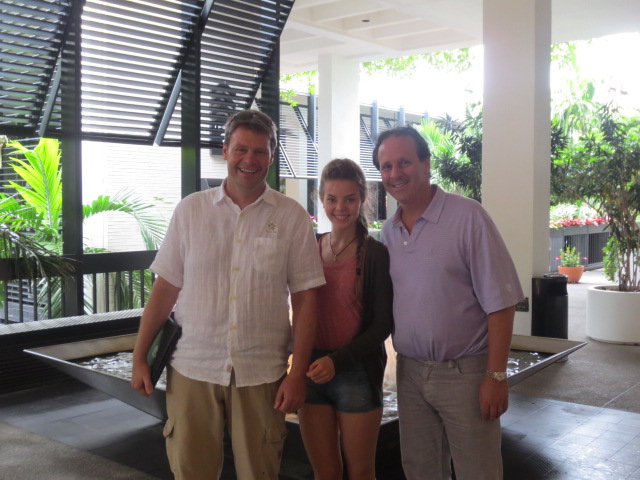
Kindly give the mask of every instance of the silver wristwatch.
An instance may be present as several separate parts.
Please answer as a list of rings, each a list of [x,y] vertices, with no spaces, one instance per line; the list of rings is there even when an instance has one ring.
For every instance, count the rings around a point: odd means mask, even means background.
[[[492,372],[488,371],[484,374],[488,377],[494,379],[498,381],[503,381],[507,379],[507,373],[505,372]]]

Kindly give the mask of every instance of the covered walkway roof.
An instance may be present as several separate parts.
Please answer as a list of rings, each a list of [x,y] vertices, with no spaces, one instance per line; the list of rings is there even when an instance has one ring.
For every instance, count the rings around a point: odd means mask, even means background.
[[[483,43],[483,3],[489,0],[296,0],[281,39],[281,69],[283,73],[294,73],[317,68],[318,55],[331,53],[362,61],[366,61],[398,57],[410,54],[425,53],[475,46]],[[640,31],[640,3],[636,0],[552,0],[552,42],[562,42],[592,38],[616,33]]]

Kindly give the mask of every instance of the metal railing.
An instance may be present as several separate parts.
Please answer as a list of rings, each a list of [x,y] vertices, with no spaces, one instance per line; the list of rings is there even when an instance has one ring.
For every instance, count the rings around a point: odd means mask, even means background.
[[[148,269],[157,251],[137,251],[133,252],[88,254],[83,255],[82,260],[75,265],[74,279],[81,279],[85,314],[106,312],[145,307],[155,275]],[[66,310],[64,279],[59,277],[50,277],[30,279],[20,278],[9,278],[5,271],[0,280],[0,301],[2,305],[0,312],[0,324],[19,323],[51,318],[57,318],[78,314]]]
[[[155,256],[156,251],[137,251],[134,252],[86,254],[76,268],[78,277],[82,277],[84,297],[84,314],[107,312],[144,307],[155,277],[148,268]],[[74,315],[77,313],[65,311],[64,290],[61,277],[31,279],[11,278],[0,275],[0,324],[17,323]],[[586,269],[602,268],[603,254],[602,250],[611,234],[602,226],[589,226],[587,227],[571,227],[550,230],[550,248],[549,271],[557,271],[559,251],[567,246],[574,246],[588,259],[585,263]]]
[[[558,271],[559,262],[558,258],[561,250],[567,247],[575,247],[582,257],[588,258],[584,262],[585,268],[590,270],[603,267],[603,249],[606,245],[610,236],[610,233],[606,226],[575,226],[550,230],[550,249],[549,272]]]

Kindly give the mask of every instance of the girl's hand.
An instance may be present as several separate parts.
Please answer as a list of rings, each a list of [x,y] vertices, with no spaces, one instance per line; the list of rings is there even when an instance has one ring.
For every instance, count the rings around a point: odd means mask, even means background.
[[[335,375],[335,367],[331,357],[325,356],[318,359],[311,364],[307,372],[307,377],[316,383],[321,384],[325,383],[331,380]]]

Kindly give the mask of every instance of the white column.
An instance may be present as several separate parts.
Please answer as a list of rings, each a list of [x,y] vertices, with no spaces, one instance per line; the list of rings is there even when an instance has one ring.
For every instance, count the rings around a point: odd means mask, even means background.
[[[332,158],[350,158],[358,163],[360,154],[359,141],[359,97],[358,93],[359,79],[359,62],[336,55],[330,54],[319,55],[318,64],[319,83],[318,102],[318,151],[319,155],[318,168],[319,176],[324,167]],[[329,231],[331,227],[318,201],[319,232]]]
[[[482,194],[483,204],[491,214],[502,234],[513,258],[525,293],[531,305],[531,278],[548,272],[549,250],[550,140],[550,97],[549,74],[551,34],[551,0],[522,1],[504,0],[484,0],[483,31],[485,63],[484,71],[483,142],[483,183]],[[531,308],[528,312],[517,313],[514,333],[530,335],[531,331]]]
[[[306,209],[307,208],[309,191],[308,193],[307,183],[306,179],[292,178],[285,178],[285,187],[286,195],[291,198],[295,199],[299,203]]]

